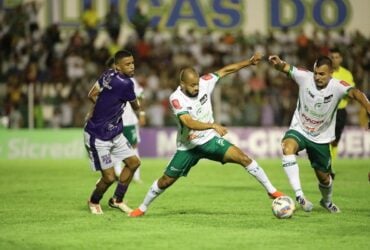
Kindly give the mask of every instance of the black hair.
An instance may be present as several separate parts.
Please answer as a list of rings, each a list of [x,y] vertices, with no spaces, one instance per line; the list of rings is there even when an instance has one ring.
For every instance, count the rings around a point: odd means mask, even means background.
[[[317,67],[321,67],[323,65],[327,65],[331,70],[333,67],[332,61],[329,57],[325,56],[321,56],[319,57],[318,57],[314,64],[314,68]]]
[[[342,54],[340,50],[338,49],[340,48],[335,47],[330,49],[330,53],[337,53]]]
[[[127,57],[131,57],[132,55],[132,53],[126,50],[121,50],[117,52],[116,52],[114,56],[114,64],[123,58]]]

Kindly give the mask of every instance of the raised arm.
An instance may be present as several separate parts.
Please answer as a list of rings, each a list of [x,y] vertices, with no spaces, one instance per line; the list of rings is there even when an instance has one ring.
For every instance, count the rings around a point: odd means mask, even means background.
[[[279,56],[275,55],[270,55],[268,59],[270,63],[274,66],[275,69],[285,73],[288,73],[290,69],[291,65],[280,59]]]
[[[368,116],[368,127],[370,130],[370,103],[368,99],[365,94],[356,88],[353,88],[349,90],[348,95],[351,98],[355,100],[363,106],[367,112]]]
[[[221,78],[231,73],[233,73],[245,67],[258,64],[262,57],[262,55],[258,53],[255,53],[250,59],[246,60],[236,63],[230,64],[220,69],[215,72]]]

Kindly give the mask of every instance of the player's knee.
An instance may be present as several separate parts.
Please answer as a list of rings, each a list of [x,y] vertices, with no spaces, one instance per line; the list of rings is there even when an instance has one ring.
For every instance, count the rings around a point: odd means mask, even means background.
[[[129,159],[125,161],[126,165],[130,170],[134,171],[141,165],[141,161],[140,160],[137,156],[134,156]]]
[[[117,178],[115,174],[107,174],[101,179],[108,185],[110,185],[115,182]]]

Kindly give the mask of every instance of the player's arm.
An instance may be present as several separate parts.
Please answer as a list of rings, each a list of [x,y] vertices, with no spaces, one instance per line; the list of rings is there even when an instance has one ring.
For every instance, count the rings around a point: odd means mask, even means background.
[[[100,92],[100,87],[98,81],[97,81],[90,90],[88,94],[88,98],[94,103],[96,103],[96,101]]]
[[[280,59],[279,56],[275,55],[270,55],[268,59],[270,63],[274,66],[275,69],[284,73],[288,73],[291,67],[291,65]]]
[[[138,117],[139,121],[139,125],[141,126],[145,126],[146,124],[146,112],[144,111],[145,107],[144,99],[141,95],[141,97],[138,97],[139,102],[141,107],[141,111],[139,111]]]
[[[258,53],[255,53],[250,59],[246,60],[236,63],[230,64],[216,71],[215,73],[221,78],[231,73],[233,73],[245,67],[247,67],[251,65],[255,65],[259,63],[262,57],[262,55]]]
[[[130,103],[134,111],[139,118],[141,114],[142,116],[144,112],[144,116],[145,114],[145,113],[142,109],[142,107],[139,99],[137,98],[135,99],[132,101],[130,101]]]
[[[215,123],[206,123],[195,120],[188,114],[183,114],[179,116],[179,118],[182,124],[190,129],[195,130],[202,130],[213,129],[219,134],[222,136],[223,136],[227,133],[227,129],[225,127]]]
[[[368,127],[370,130],[370,103],[368,99],[364,93],[358,89],[356,88],[351,88],[348,93],[348,96],[353,99],[355,100],[363,106],[367,112],[368,116]]]

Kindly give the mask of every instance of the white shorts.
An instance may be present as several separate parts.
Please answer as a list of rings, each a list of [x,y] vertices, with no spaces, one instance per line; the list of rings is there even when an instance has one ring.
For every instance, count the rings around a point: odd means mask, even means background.
[[[99,171],[107,169],[113,167],[115,163],[136,155],[131,145],[123,135],[122,133],[118,135],[113,139],[108,141],[104,141],[96,138],[85,131],[84,134],[84,143],[90,159],[91,168],[95,171]]]

